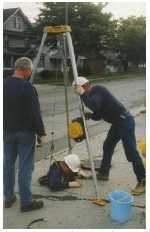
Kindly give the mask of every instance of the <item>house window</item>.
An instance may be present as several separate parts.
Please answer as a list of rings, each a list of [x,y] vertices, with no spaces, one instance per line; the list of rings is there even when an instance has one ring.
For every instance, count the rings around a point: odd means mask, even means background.
[[[12,48],[24,48],[25,47],[25,43],[23,39],[22,40],[20,39],[21,40],[17,39],[11,39],[9,42],[9,47]]]
[[[57,59],[53,58],[55,59],[51,59],[51,67],[52,69],[57,71],[62,70],[62,60],[61,59]]]
[[[44,62],[45,56],[42,54],[40,57],[39,67],[44,67]]]
[[[10,68],[11,66],[11,56],[9,55],[4,55],[4,64],[3,62],[4,68]]]
[[[19,17],[17,15],[15,18],[15,26],[14,24],[15,28],[16,29],[21,29],[21,22]]]

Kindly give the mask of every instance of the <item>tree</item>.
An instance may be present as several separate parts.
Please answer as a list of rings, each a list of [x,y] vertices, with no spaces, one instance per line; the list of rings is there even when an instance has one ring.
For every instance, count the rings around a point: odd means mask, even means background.
[[[138,66],[138,64],[142,64],[145,63],[146,57],[146,28],[145,17],[133,17],[133,16],[126,19],[121,19],[118,21],[118,25],[116,41],[116,47],[117,49],[120,53],[120,59],[122,60],[125,70],[127,70],[128,62],[130,62],[135,65]]]
[[[100,51],[107,49],[111,46],[112,39],[114,35],[113,34],[115,27],[115,22],[111,19],[112,15],[107,13],[103,13],[103,9],[106,4],[101,3],[95,4],[88,2],[87,3],[81,2],[70,2],[69,5],[69,24],[72,28],[72,36],[75,49],[76,55],[82,55],[88,57],[101,57]],[[65,24],[65,3],[57,2],[45,2],[40,10],[41,12],[36,22],[38,26],[37,27],[38,30],[42,30],[43,27],[49,25],[60,25]]]

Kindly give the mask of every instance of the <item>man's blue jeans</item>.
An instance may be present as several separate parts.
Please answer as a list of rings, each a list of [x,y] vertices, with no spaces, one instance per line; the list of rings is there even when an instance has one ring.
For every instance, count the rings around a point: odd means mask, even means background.
[[[132,163],[133,169],[138,181],[145,179],[145,171],[143,163],[141,158],[137,150],[135,134],[135,122],[133,116],[129,113],[128,112],[125,119],[120,118],[118,122],[116,124],[112,125],[108,133],[106,140],[104,141],[103,148],[103,158],[101,163],[101,167],[100,169],[102,173],[109,174],[109,170],[111,165],[112,156],[116,145],[120,140],[122,140],[123,146],[127,160]]]
[[[4,176],[4,189],[5,201],[9,201],[12,197],[14,193],[15,177],[15,162],[18,154],[19,158],[19,166],[18,181],[20,196],[21,205],[26,205],[31,203],[32,201],[32,196],[30,188],[31,187],[31,183],[32,173],[34,166],[34,162],[35,140],[35,133],[31,132],[12,132],[14,133],[4,131],[4,172],[3,170]]]

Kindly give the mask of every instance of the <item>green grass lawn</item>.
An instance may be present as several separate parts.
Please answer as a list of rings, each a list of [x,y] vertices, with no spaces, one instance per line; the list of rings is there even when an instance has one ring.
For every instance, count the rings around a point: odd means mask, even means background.
[[[146,75],[145,72],[137,72],[135,73],[131,72],[133,73],[129,72],[131,73],[115,73],[107,75],[102,75],[94,74],[85,76],[92,82],[103,81],[109,81],[122,80],[126,79],[141,78],[145,78]],[[63,79],[61,82],[60,78],[57,82],[54,78],[52,80],[52,78],[48,80],[41,80],[43,79],[37,80],[36,79],[35,84],[45,84],[58,85],[62,85],[64,84]]]
[[[114,80],[123,79],[138,78],[145,78],[145,72],[138,72],[132,73],[134,72],[130,73],[132,72],[128,73],[130,72],[126,73],[114,73],[106,75],[90,75],[89,74],[88,79],[93,80]]]

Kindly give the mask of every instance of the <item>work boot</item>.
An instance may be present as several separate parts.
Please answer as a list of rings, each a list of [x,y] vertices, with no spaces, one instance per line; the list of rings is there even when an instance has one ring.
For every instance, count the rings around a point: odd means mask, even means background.
[[[21,212],[26,212],[35,210],[40,209],[44,207],[44,205],[43,201],[31,201],[33,202],[28,205],[22,206],[21,207]]]
[[[7,208],[11,208],[14,203],[15,203],[17,199],[15,195],[13,195],[13,196],[9,201],[5,201],[4,207]]]
[[[109,179],[109,174],[107,173],[103,173],[101,170],[101,168],[98,172],[97,177],[98,180],[108,181]]]
[[[136,186],[131,192],[131,194],[137,196],[135,195],[140,195],[144,193],[145,193],[145,179],[140,181],[139,181]]]

